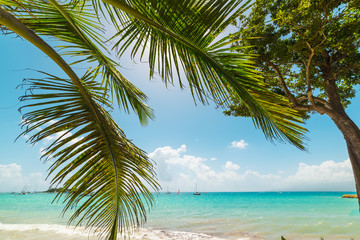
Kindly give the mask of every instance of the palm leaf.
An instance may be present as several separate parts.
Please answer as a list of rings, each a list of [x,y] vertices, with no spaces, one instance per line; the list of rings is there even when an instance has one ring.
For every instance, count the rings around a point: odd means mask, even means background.
[[[0,24],[29,41],[45,53],[64,70],[71,80],[62,79],[49,75],[48,79],[40,80],[29,80],[30,93],[39,89],[39,93],[23,96],[23,100],[32,100],[39,101],[25,106],[36,109],[24,114],[23,124],[27,126],[24,134],[35,132],[28,141],[35,143],[49,136],[56,134],[62,135],[46,149],[45,156],[55,155],[58,159],[51,167],[51,173],[56,174],[52,182],[56,184],[63,183],[64,187],[59,197],[64,194],[65,189],[70,189],[69,195],[65,196],[67,203],[64,211],[74,206],[81,200],[85,201],[73,215],[71,221],[79,218],[79,224],[85,220],[88,226],[100,227],[108,239],[116,239],[118,231],[122,232],[133,225],[140,225],[145,219],[146,207],[143,202],[151,205],[153,198],[150,192],[141,180],[157,192],[159,187],[156,182],[152,165],[143,152],[126,139],[125,135],[112,119],[110,115],[101,105],[109,106],[109,102],[104,95],[104,90],[94,80],[95,72],[89,72],[80,80],[76,74],[54,49],[12,15],[0,8]],[[95,192],[95,195],[88,199],[83,197],[90,192]],[[74,144],[75,137],[82,137]],[[65,177],[70,175],[70,179],[65,181]]]
[[[241,1],[235,0],[228,1],[216,0],[212,1],[166,0],[160,1],[152,0],[148,1],[134,0],[102,0],[135,17],[127,21],[123,28],[117,35],[119,39],[116,46],[120,55],[131,47],[132,58],[137,54],[144,58],[145,50],[150,50],[148,55],[151,78],[157,70],[166,83],[173,83],[174,76],[173,69],[175,69],[179,79],[180,86],[185,86],[180,77],[181,70],[184,72],[194,98],[198,98],[201,102],[206,103],[210,98],[222,106],[228,106],[232,97],[236,98],[244,102],[251,113],[255,126],[261,128],[268,139],[273,140],[288,141],[303,149],[302,139],[306,129],[297,124],[303,122],[300,114],[292,110],[287,99],[277,95],[266,88],[255,68],[250,56],[232,52],[230,48],[233,39],[228,36],[219,39],[219,34],[223,32],[236,17],[248,8],[249,0],[242,6]]]
[[[115,239],[118,230],[122,233],[131,227],[141,225],[146,219],[146,207],[145,202],[149,208],[154,200],[151,192],[146,188],[145,183],[157,192],[159,186],[155,181],[153,166],[147,157],[145,153],[128,140],[123,132],[113,120],[109,114],[101,105],[111,109],[111,103],[105,99],[103,93],[104,89],[93,79],[94,72],[87,72],[81,80],[85,90],[94,100],[92,104],[98,114],[94,114],[81,93],[71,80],[63,79],[48,74],[46,79],[30,79],[25,82],[30,86],[29,94],[20,99],[31,102],[20,109],[32,109],[23,115],[23,122],[27,129],[22,134],[33,134],[28,140],[33,144],[54,135],[61,135],[45,151],[43,157],[47,158],[51,157],[57,159],[50,167],[50,174],[54,174],[51,183],[55,185],[62,185],[62,189],[55,198],[59,199],[64,195],[65,206],[64,211],[76,207],[81,200],[82,204],[75,210],[69,222],[78,220],[78,224],[85,221],[87,226],[100,228],[107,239]],[[87,193],[94,193],[90,198]]]
[[[296,124],[302,122],[301,115],[290,109],[288,101],[267,90],[257,73],[253,71],[253,64],[249,56],[241,55],[237,53],[231,53],[228,47],[233,40],[228,37],[217,40],[219,35],[235,18],[249,7],[248,2],[241,6],[241,1],[235,0],[224,2],[220,0],[215,1],[169,0],[159,1],[153,0],[149,1],[133,0],[104,0],[105,4],[110,3],[122,11],[126,17],[121,20],[123,28],[119,33],[120,39],[116,45],[121,55],[128,47],[132,47],[132,56],[139,52],[143,58],[146,47],[149,47],[149,57],[150,73],[153,77],[156,68],[166,83],[173,83],[173,69],[175,69],[179,78],[180,86],[184,86],[179,73],[184,70],[189,86],[194,97],[198,97],[201,102],[206,103],[209,97],[222,106],[227,106],[230,99],[234,97],[245,103],[251,112],[256,127],[261,128],[268,139],[286,140],[301,148],[303,135],[306,130]],[[101,1],[93,0],[93,5],[102,5]],[[83,7],[87,1],[77,1]]]
[[[86,61],[91,63],[98,62],[98,69],[101,73],[102,82],[104,83],[105,89],[111,89],[114,96],[121,107],[128,113],[130,106],[136,112],[142,124],[147,124],[148,118],[153,118],[151,109],[144,103],[147,99],[146,95],[125,78],[118,70],[120,66],[105,54],[106,50],[105,44],[106,40],[103,36],[104,33],[101,24],[99,24],[91,6],[87,4],[77,5],[74,3],[60,4],[55,0],[44,1],[40,0],[25,0],[20,2],[9,0],[0,0],[0,4],[6,6],[9,11],[13,12],[22,23],[40,35],[55,37],[60,40],[58,47],[63,50],[63,55],[67,55],[75,57],[76,61],[72,63],[74,64]]]

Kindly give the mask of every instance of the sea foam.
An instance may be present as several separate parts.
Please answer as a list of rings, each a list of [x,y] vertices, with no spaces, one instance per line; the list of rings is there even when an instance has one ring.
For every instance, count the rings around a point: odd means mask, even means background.
[[[30,236],[29,237],[30,240],[32,235],[39,234],[39,231],[45,234],[48,232],[49,236],[53,236],[52,234],[72,236],[77,238],[75,239],[89,239],[89,235],[95,237],[91,232],[83,227],[78,227],[68,226],[56,224],[8,224],[0,223],[0,232],[3,231],[1,236],[6,235],[6,232],[9,232],[9,239],[14,239],[10,236],[16,232],[28,232],[22,234]],[[138,240],[223,240],[220,238],[201,233],[186,232],[178,231],[169,231],[159,230],[148,228],[142,228],[131,234],[131,239]],[[238,238],[238,240],[250,240],[251,238],[243,237],[245,238]]]
[[[18,231],[22,232],[27,231],[35,231],[50,232],[54,232],[58,234],[67,235],[71,235],[88,236],[89,232],[84,229],[86,228],[80,227],[76,228],[71,226],[67,226],[58,224],[8,224],[0,223],[0,231]]]

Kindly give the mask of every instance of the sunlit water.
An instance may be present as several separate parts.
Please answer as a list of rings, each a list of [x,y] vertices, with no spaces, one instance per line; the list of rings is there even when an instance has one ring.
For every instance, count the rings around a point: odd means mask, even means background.
[[[322,236],[325,240],[336,239],[360,239],[360,217],[356,199],[342,199],[343,192],[290,192],[274,193],[266,192],[264,193],[208,193],[195,196],[191,193],[184,193],[160,194],[155,196],[156,202],[154,207],[148,215],[148,220],[144,227],[132,236],[133,239],[246,239],[280,239],[281,235],[285,236],[288,240],[297,239],[301,240],[314,239],[320,240]],[[74,229],[66,226],[68,215],[61,219],[61,212],[64,205],[59,203],[51,204],[55,194],[40,193],[36,194],[19,195],[11,194],[0,194],[0,239],[32,239],[36,240],[55,239],[67,239],[71,240],[80,239],[97,239],[97,236],[90,235],[81,228]]]

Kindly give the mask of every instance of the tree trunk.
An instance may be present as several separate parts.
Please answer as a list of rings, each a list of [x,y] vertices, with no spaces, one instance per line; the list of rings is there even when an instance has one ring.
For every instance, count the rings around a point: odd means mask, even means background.
[[[360,197],[360,130],[357,126],[349,117],[344,111],[340,114],[336,114],[336,116],[330,116],[343,135],[347,145],[349,157],[352,167],[355,180],[357,195]],[[358,197],[359,205],[359,212],[360,210],[360,200]]]
[[[325,89],[328,99],[328,103],[331,110],[326,113],[334,122],[339,129],[342,133],[346,142],[350,161],[352,166],[355,182],[358,199],[359,210],[360,212],[360,130],[358,127],[350,118],[346,113],[342,104],[340,96],[339,96],[335,78],[333,77],[332,66],[329,66],[330,71],[328,71],[323,77],[328,80],[325,83]]]

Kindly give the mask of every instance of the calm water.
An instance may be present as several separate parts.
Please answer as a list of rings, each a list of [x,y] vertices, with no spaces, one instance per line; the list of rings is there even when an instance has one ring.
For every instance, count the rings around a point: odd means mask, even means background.
[[[196,197],[192,193],[170,194],[159,194],[156,198],[156,204],[148,216],[148,222],[140,232],[133,236],[134,239],[209,239],[213,238],[232,239],[280,239],[281,234],[289,240],[296,239],[332,239],[360,239],[360,218],[356,199],[342,199],[343,192],[292,192],[272,193],[266,192],[264,193],[207,193]],[[10,194],[0,194],[0,239],[80,239],[97,239],[89,237],[81,228],[75,230],[65,227],[67,214],[63,220],[60,216],[63,205],[59,204],[51,204],[54,194],[43,194],[18,195]]]

